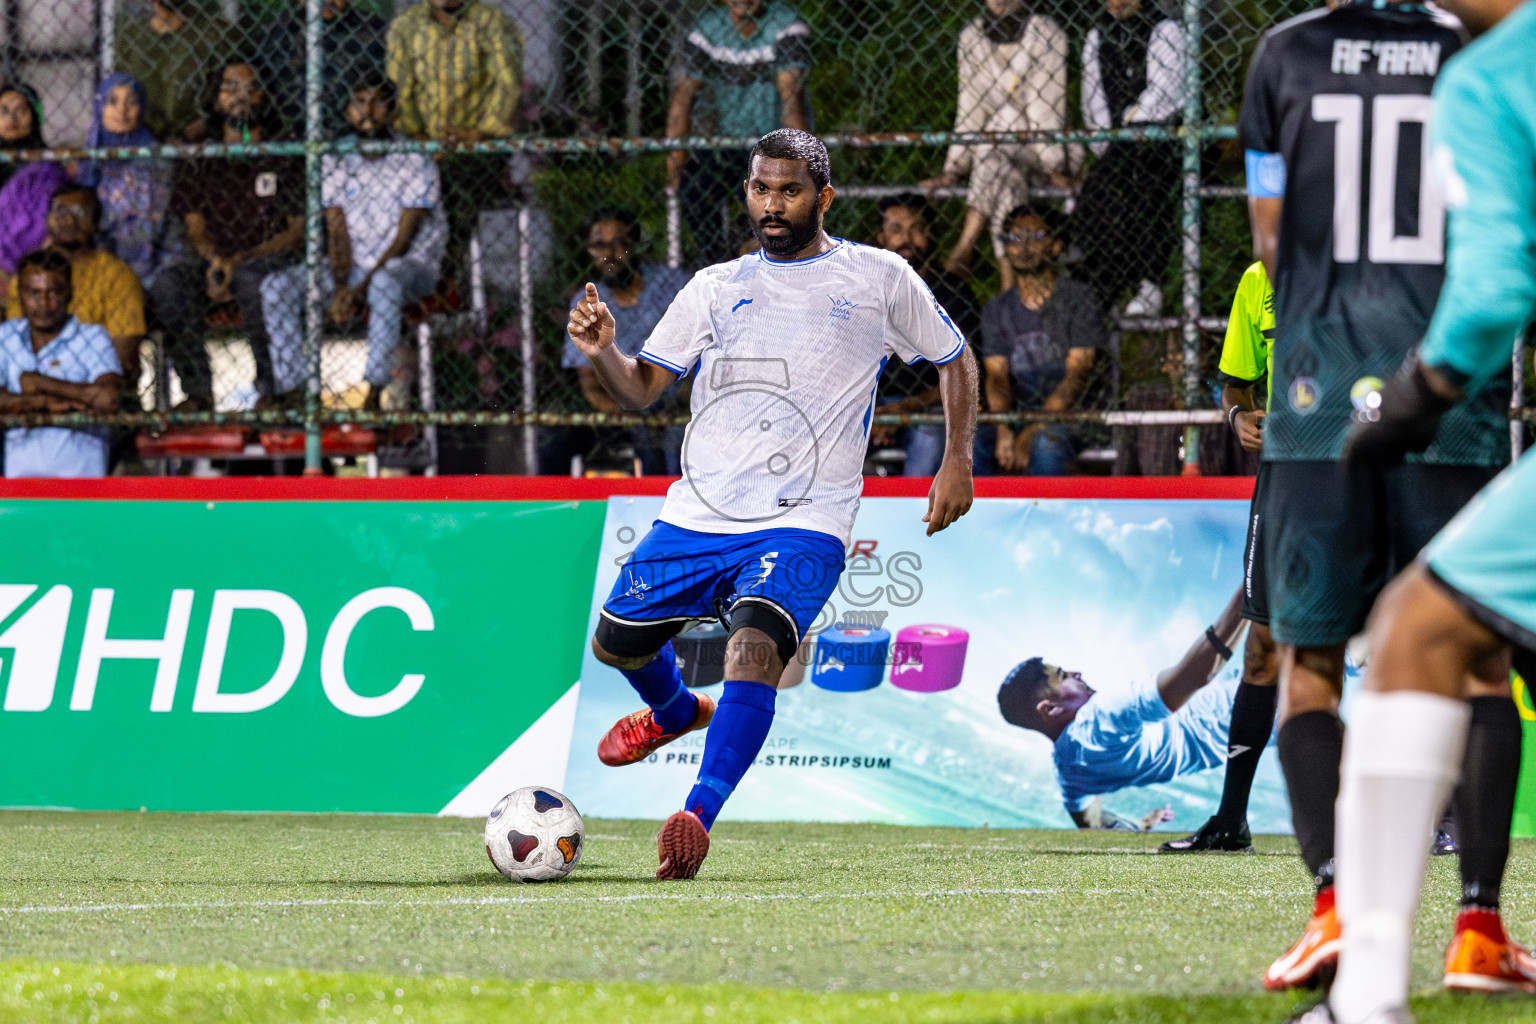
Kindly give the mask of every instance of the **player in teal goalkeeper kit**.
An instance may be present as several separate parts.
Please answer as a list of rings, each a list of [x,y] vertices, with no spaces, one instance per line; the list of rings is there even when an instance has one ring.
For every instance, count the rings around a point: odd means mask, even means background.
[[[1347,736],[1337,810],[1336,897],[1344,937],[1338,977],[1328,1002],[1308,1011],[1303,1020],[1344,1024],[1395,1024],[1412,1020],[1406,1008],[1412,924],[1420,893],[1427,852],[1417,838],[1431,828],[1456,780],[1471,716],[1464,698],[1469,679],[1507,679],[1511,643],[1519,665],[1536,643],[1536,532],[1529,518],[1536,505],[1536,458],[1526,458],[1497,478],[1450,523],[1380,598],[1371,625],[1372,656]],[[1448,63],[1434,88],[1434,161],[1449,209],[1449,250],[1444,288],[1421,352],[1383,391],[1379,416],[1353,427],[1345,458],[1391,461],[1427,446],[1443,413],[1480,382],[1509,371],[1512,343],[1536,314],[1536,59],[1536,3],[1517,0],[1448,0],[1445,5],[1483,36]],[[1473,977],[1484,991],[1536,990],[1530,955],[1508,940],[1494,915],[1460,921],[1447,961],[1447,986]]]

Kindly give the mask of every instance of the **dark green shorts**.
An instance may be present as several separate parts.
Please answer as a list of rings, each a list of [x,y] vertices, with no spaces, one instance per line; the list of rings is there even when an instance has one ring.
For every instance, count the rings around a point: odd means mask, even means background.
[[[1262,517],[1271,624],[1276,642],[1308,647],[1337,646],[1363,630],[1374,600],[1393,575],[1410,564],[1421,549],[1499,470],[1486,467],[1403,464],[1383,469],[1369,465],[1347,469],[1340,462],[1275,462],[1269,463]]]

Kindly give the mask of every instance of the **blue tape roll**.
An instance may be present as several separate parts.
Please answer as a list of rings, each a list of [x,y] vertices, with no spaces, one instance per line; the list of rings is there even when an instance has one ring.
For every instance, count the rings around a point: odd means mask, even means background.
[[[817,639],[811,674],[812,683],[826,690],[837,692],[860,692],[877,688],[884,677],[892,635],[887,630],[856,627],[841,628],[826,629]]]

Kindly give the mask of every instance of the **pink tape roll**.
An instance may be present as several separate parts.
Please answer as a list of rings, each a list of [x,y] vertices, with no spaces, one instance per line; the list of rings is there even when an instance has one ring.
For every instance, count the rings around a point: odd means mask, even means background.
[[[915,692],[936,692],[956,688],[961,682],[969,636],[968,632],[959,627],[933,624],[907,626],[897,633],[891,671],[891,684],[899,688]]]

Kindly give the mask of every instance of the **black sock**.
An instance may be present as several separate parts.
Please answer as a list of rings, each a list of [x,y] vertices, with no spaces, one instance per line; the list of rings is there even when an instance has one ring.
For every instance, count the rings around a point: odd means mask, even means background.
[[[1314,711],[1295,715],[1280,727],[1278,738],[1279,757],[1287,784],[1296,835],[1304,862],[1315,878],[1322,880],[1328,875],[1334,853],[1335,811],[1339,788],[1340,768],[1344,733],[1343,724],[1333,712]]]
[[[1260,759],[1272,733],[1278,695],[1278,686],[1258,686],[1242,682],[1237,689],[1231,714],[1229,734],[1229,751],[1221,799],[1215,818],[1225,825],[1235,828],[1245,822],[1252,783]]]
[[[1452,800],[1459,833],[1459,863],[1463,889],[1462,905],[1497,909],[1499,892],[1509,852],[1511,828],[1521,760],[1522,724],[1512,699],[1486,696],[1470,699],[1471,715],[1461,780]]]

